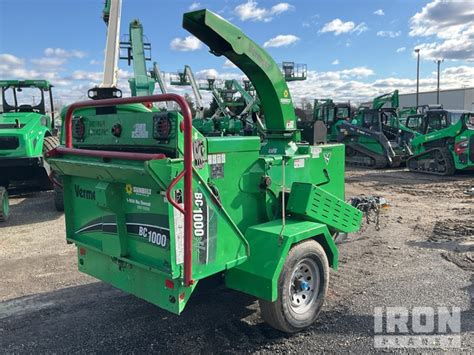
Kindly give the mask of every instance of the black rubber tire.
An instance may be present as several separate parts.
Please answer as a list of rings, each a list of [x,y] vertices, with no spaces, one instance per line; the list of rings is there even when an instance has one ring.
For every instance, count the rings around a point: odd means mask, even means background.
[[[55,136],[48,136],[44,138],[42,151],[43,155],[43,159],[45,159],[46,154],[50,151],[56,148],[60,144],[59,142],[59,138]],[[43,190],[49,190],[53,189],[53,184],[48,175],[49,171],[48,172],[49,168],[46,168],[48,166],[46,162],[47,161],[43,161],[43,164],[45,168],[45,175],[40,184],[40,188]]]
[[[43,155],[44,155],[58,146],[59,146],[59,138],[55,136],[47,136],[46,138],[45,136],[43,143],[43,147],[42,151]]]
[[[5,222],[8,220],[9,216],[9,204],[8,193],[6,188],[2,186],[0,186],[0,222]]]
[[[293,246],[290,250],[286,259],[278,281],[278,297],[276,301],[272,302],[260,299],[259,301],[262,318],[272,327],[286,333],[295,333],[304,329],[312,325],[317,318],[322,308],[327,293],[329,281],[329,267],[327,257],[325,251],[319,243],[311,239],[302,242]],[[317,285],[317,295],[311,307],[304,314],[298,314],[293,311],[290,306],[291,302],[290,297],[290,287],[291,279],[295,266],[302,260],[307,258],[312,259],[318,268],[320,279],[319,285]]]
[[[64,199],[63,188],[58,186],[54,186],[54,193],[53,191],[54,197],[54,203],[56,211],[61,212],[65,211],[64,210]]]

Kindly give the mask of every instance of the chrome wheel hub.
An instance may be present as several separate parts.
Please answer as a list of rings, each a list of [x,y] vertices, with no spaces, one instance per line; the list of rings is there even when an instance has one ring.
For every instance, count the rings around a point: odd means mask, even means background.
[[[317,298],[320,281],[320,274],[319,269],[315,261],[309,258],[304,258],[296,265],[293,271],[289,287],[290,303],[291,309],[296,313],[301,314],[306,312],[313,304]]]

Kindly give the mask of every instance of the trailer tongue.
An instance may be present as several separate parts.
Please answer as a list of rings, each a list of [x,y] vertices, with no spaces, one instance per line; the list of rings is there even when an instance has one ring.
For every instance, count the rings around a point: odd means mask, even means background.
[[[265,144],[254,136],[205,137],[193,127],[190,109],[183,97],[171,94],[81,102],[70,106],[65,120],[66,146],[57,148],[49,157],[50,164],[64,177],[66,239],[78,247],[79,270],[133,294],[173,313],[181,314],[199,280],[218,274],[223,275],[227,287],[259,297],[263,318],[274,327],[285,332],[296,332],[312,324],[321,310],[328,287],[329,267],[337,268],[338,252],[332,236],[339,232],[349,233],[359,229],[362,215],[358,210],[344,202],[344,147],[340,144],[313,146],[301,142],[296,127],[293,105],[287,85],[277,65],[269,55],[233,25],[208,10],[184,14],[183,26],[209,46],[213,53],[226,56],[249,77],[257,91],[264,109],[267,131]],[[104,110],[99,108],[170,100],[178,103],[180,111],[150,112],[127,112],[123,110]]]

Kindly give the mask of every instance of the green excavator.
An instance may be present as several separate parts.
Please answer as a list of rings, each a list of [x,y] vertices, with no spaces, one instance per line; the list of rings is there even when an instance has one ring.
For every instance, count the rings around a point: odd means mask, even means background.
[[[474,170],[474,113],[462,111],[429,108],[421,115],[408,116],[408,120],[407,125],[412,120],[422,121],[418,129],[418,135],[411,140],[411,146],[414,154],[408,159],[407,164],[410,171],[417,172],[440,175],[452,175],[458,170]]]

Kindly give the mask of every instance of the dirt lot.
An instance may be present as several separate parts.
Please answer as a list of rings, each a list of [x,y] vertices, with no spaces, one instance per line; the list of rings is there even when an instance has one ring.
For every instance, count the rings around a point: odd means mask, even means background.
[[[181,353],[186,352],[343,352],[352,351],[360,353],[373,352],[373,308],[379,306],[455,306],[461,308],[462,351],[468,353],[474,348],[474,197],[469,197],[462,192],[474,184],[474,175],[463,175],[450,178],[443,178],[412,174],[405,171],[353,171],[347,172],[347,196],[362,195],[381,195],[388,199],[391,205],[381,218],[381,230],[377,232],[372,224],[366,225],[360,233],[351,236],[340,248],[340,269],[332,274],[328,299],[319,320],[312,328],[293,336],[282,335],[261,321],[256,300],[231,290],[203,291],[195,295],[182,316],[174,316],[135,297],[124,293],[76,271],[75,248],[64,242],[64,217],[53,210],[51,193],[37,193],[12,199],[11,221],[0,226],[0,352],[143,352]]]

